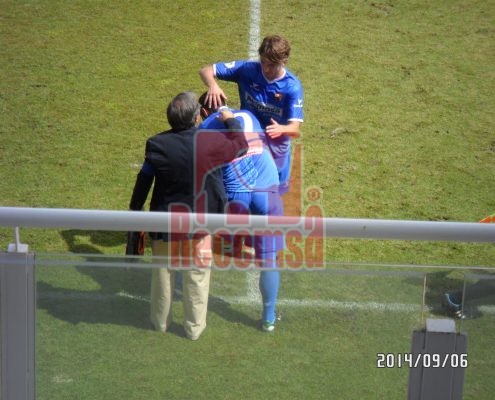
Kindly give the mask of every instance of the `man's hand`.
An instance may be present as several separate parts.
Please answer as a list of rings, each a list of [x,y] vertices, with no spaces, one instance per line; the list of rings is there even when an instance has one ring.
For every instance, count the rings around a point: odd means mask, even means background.
[[[227,119],[234,118],[234,114],[233,113],[230,109],[226,108],[222,108],[224,109],[219,110],[219,113],[218,118],[223,122],[227,120]]]

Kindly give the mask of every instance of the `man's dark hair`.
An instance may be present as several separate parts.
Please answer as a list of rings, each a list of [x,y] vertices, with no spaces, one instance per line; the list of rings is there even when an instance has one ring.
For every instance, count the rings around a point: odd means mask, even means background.
[[[210,115],[216,112],[218,108],[211,107],[210,108],[206,102],[206,100],[207,92],[204,92],[199,98],[199,103],[201,107],[201,115],[203,119],[205,119]],[[225,102],[222,98],[222,102],[221,106],[223,106],[227,104]]]
[[[168,106],[167,111],[167,118],[169,123],[173,130],[179,131],[188,129],[194,127],[196,122],[196,119],[200,111],[200,106],[197,99],[197,95],[193,92],[182,92],[175,97],[174,97]]]

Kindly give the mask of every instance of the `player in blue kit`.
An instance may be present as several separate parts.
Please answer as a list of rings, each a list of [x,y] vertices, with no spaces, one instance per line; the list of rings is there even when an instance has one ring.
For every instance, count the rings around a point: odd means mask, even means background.
[[[277,168],[271,155],[260,136],[264,135],[263,130],[255,116],[250,111],[238,110],[231,110],[235,117],[240,123],[245,134],[249,146],[247,154],[235,159],[223,167],[223,179],[229,203],[229,212],[237,214],[274,215],[283,215],[283,205],[278,191],[279,183]],[[260,274],[259,285],[263,303],[262,322],[262,331],[270,332],[274,331],[276,318],[275,310],[280,280],[280,274],[277,269],[277,251],[284,248],[285,244],[282,236],[257,236],[251,239],[254,246],[256,259],[260,261],[263,270]],[[209,108],[204,102],[205,96],[201,96],[200,101],[203,106],[200,113],[205,118],[198,128],[204,130],[211,129],[216,131],[224,129],[222,123],[214,109]],[[234,237],[234,247],[239,246],[239,236]],[[271,268],[275,270],[265,270]]]
[[[217,109],[227,98],[215,79],[236,82],[238,86],[241,109],[251,111],[258,119],[266,132],[266,142],[276,163],[279,174],[280,186],[280,194],[287,192],[289,187],[290,169],[290,144],[291,138],[299,136],[300,125],[303,121],[303,90],[299,79],[291,72],[285,68],[290,54],[290,43],[284,38],[277,35],[265,37],[258,50],[259,56],[259,61],[234,61],[225,63],[221,62],[203,67],[200,71],[201,78],[208,87],[206,98],[206,105]]]

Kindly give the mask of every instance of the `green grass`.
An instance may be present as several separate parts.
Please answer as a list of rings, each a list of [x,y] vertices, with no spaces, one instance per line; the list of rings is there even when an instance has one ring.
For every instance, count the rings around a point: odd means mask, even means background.
[[[492,2],[468,0],[410,1],[277,1],[261,2],[261,35],[278,32],[287,36],[294,47],[288,67],[300,77],[305,89],[305,122],[302,128],[303,190],[316,185],[322,189],[324,216],[474,222],[495,212],[494,59],[493,51],[495,8]],[[248,57],[249,2],[139,1],[0,1],[0,206],[56,207],[126,210],[147,137],[167,128],[163,113],[170,98],[182,90],[204,91],[197,72],[205,63]],[[191,343],[180,334],[181,306],[175,303],[176,327],[166,336],[150,331],[147,321],[148,304],[138,296],[148,296],[149,271],[38,266],[37,394],[39,399],[94,398],[189,398],[199,396],[206,398],[281,398],[392,399],[405,397],[408,370],[375,368],[376,352],[408,352],[412,330],[422,326],[421,314],[283,306],[284,319],[274,336],[262,335],[255,326],[260,306],[211,301],[207,330],[199,342]],[[334,274],[284,272],[281,299],[421,304],[422,280],[417,277],[382,274],[395,268],[362,268],[377,274],[339,273],[349,262],[476,266],[495,264],[494,244],[353,240],[326,240],[326,260]],[[72,252],[112,255],[123,253],[124,233],[37,229],[21,229],[21,240],[38,253]],[[465,399],[489,399],[493,390],[493,314],[485,314],[461,325],[469,333],[470,366],[466,372]],[[446,289],[463,286],[463,270],[418,269],[427,276],[426,303],[437,317],[439,295]],[[214,273],[212,296],[245,296],[245,272]],[[0,248],[12,241],[12,229],[0,228]],[[223,84],[233,106],[237,105],[235,85]],[[126,292],[139,298],[121,297]]]

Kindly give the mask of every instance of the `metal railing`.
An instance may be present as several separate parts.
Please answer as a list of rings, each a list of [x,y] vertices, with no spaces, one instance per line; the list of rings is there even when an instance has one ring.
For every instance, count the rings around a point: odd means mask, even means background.
[[[93,230],[163,232],[184,232],[184,225],[192,232],[200,229],[212,232],[233,229],[241,226],[254,231],[267,228],[285,233],[296,230],[309,236],[319,236],[329,238],[357,238],[403,240],[482,242],[495,242],[495,224],[460,222],[412,221],[394,220],[304,217],[238,216],[219,214],[174,213],[68,209],[29,208],[18,207],[0,207],[0,226],[16,227],[66,228]]]

